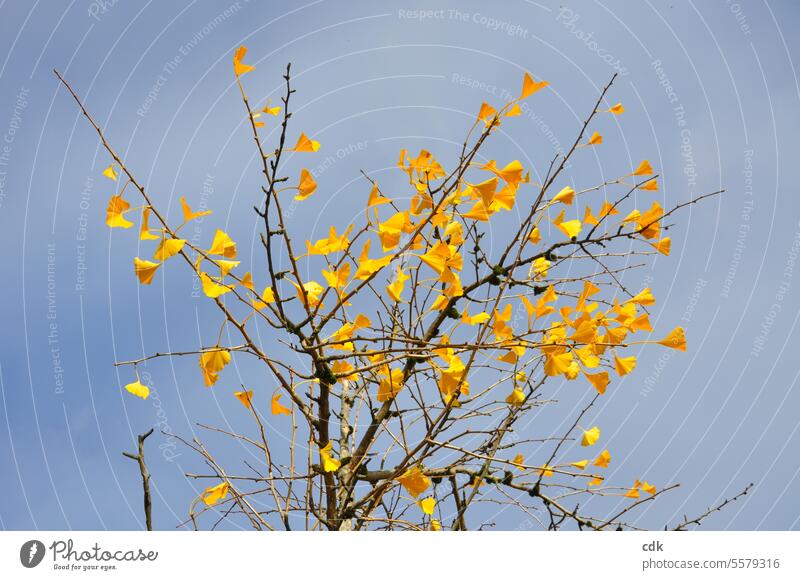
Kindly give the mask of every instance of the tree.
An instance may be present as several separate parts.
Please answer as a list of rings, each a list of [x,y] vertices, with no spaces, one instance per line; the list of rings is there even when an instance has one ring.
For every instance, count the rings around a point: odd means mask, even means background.
[[[626,513],[674,488],[644,481],[613,482],[603,475],[613,456],[601,443],[603,431],[589,420],[589,411],[617,377],[625,376],[637,366],[630,346],[648,344],[685,351],[687,342],[680,326],[651,339],[649,310],[657,301],[648,287],[634,292],[623,285],[623,273],[657,253],[669,256],[672,241],[665,234],[676,211],[719,192],[704,195],[664,210],[656,200],[636,210],[633,193],[658,191],[658,178],[647,159],[618,178],[579,189],[566,185],[565,171],[582,150],[603,143],[592,124],[598,115],[622,115],[623,105],[604,106],[614,78],[601,91],[568,151],[554,156],[541,183],[534,183],[521,162],[480,161],[500,123],[512,124],[524,101],[548,85],[525,74],[520,96],[496,107],[484,102],[449,170],[428,151],[400,152],[398,169],[407,175],[411,204],[398,202],[365,172],[365,212],[360,222],[330,227],[329,237],[298,244],[287,226],[284,209],[288,195],[304,204],[318,186],[310,170],[287,176],[284,169],[285,153],[314,154],[321,145],[301,131],[290,149],[291,79],[288,65],[281,104],[252,107],[241,79],[255,68],[244,63],[245,46],[234,54],[234,71],[264,176],[262,203],[256,208],[265,260],[262,270],[240,274],[236,241],[219,229],[206,249],[180,237],[180,227],[209,212],[195,212],[182,197],[183,220],[172,225],[109,142],[70,86],[58,75],[98,134],[113,161],[103,174],[124,187],[108,201],[107,226],[131,229],[130,214],[141,213],[139,238],[155,245],[153,258],[133,258],[138,282],[148,286],[167,263],[182,262],[201,279],[203,291],[219,310],[221,327],[217,344],[187,345],[185,351],[162,353],[115,364],[130,367],[137,379],[124,388],[145,400],[150,390],[138,380],[137,364],[163,356],[197,356],[204,385],[213,386],[234,356],[253,356],[265,366],[268,378],[233,393],[253,419],[253,433],[235,433],[213,428],[215,434],[239,439],[263,457],[263,470],[229,457],[217,458],[201,440],[183,441],[203,458],[210,474],[186,474],[212,484],[191,503],[188,520],[197,528],[207,511],[242,520],[257,529],[462,529],[484,523],[468,517],[481,502],[507,504],[528,514],[544,528],[624,529]],[[550,385],[565,381],[587,391],[588,401],[574,417],[562,416],[566,429],[533,437],[515,430],[524,416],[560,406],[547,396]],[[264,324],[307,361],[306,369],[290,365],[253,339],[256,326]],[[579,508],[589,497],[612,495],[628,498],[625,508],[610,516],[595,516]],[[524,217],[499,233],[501,241],[489,249],[483,239],[493,221],[516,206]],[[280,122],[279,138],[271,147],[262,141],[259,130],[271,117]],[[277,452],[264,427],[269,421],[287,433],[288,447]],[[133,209],[123,195],[129,186],[139,194],[144,205]],[[225,327],[238,338],[235,344],[221,343]],[[677,527],[700,524],[708,512]],[[300,271],[318,271],[320,276],[305,279]]]

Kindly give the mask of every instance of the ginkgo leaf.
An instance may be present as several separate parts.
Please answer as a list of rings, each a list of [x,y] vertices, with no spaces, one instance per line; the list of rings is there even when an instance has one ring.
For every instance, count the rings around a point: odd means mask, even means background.
[[[510,395],[506,399],[506,403],[507,403],[513,406],[520,406],[524,403],[525,399],[525,395],[521,388],[515,387],[512,391]]]
[[[681,351],[686,351],[686,341],[685,332],[682,327],[676,327],[663,339],[657,342],[658,344]]]
[[[141,284],[147,285],[151,284],[156,271],[161,264],[139,259],[138,257],[134,257],[134,265],[135,273]]]
[[[159,239],[159,236],[151,233],[149,226],[149,217],[151,210],[150,206],[145,206],[142,211],[142,221],[140,231],[140,240],[152,240]]]
[[[600,144],[603,142],[603,138],[596,130],[590,137],[588,141],[587,140],[587,145],[591,146],[595,145]]]
[[[299,193],[294,198],[295,200],[300,201],[304,200],[313,194],[317,188],[317,184],[312,175],[306,168],[301,170],[300,180],[297,188]]]
[[[216,348],[208,351],[202,352],[199,359],[199,365],[201,368],[206,386],[213,386],[218,379],[218,374],[231,361],[231,355],[229,351],[225,349]]]
[[[524,471],[524,456],[520,453],[513,458],[512,462],[517,468]]]
[[[182,207],[183,215],[184,222],[188,222],[201,217],[211,214],[213,212],[210,210],[206,210],[198,212],[193,212],[183,196],[179,198]]]
[[[395,278],[393,282],[386,286],[386,291],[394,302],[402,302],[401,295],[404,289],[405,283],[409,278],[409,276],[405,274],[400,266],[398,265]]]
[[[650,484],[646,481],[641,482],[641,489],[645,492],[650,494],[651,495],[655,495],[657,491],[656,487],[654,485]]]
[[[216,262],[220,269],[220,280],[224,279],[230,272],[233,268],[238,267],[241,261],[235,261],[218,259]]]
[[[301,133],[295,146],[292,150],[298,152],[314,152],[318,151],[320,147],[320,142],[309,139],[305,134],[306,133]]]
[[[655,304],[655,299],[649,287],[639,292],[639,293],[625,302],[629,303],[638,304],[644,306],[651,306]]]
[[[234,396],[248,409],[252,408],[252,403],[253,391],[249,390],[241,391],[234,392]]]
[[[609,382],[609,376],[608,372],[603,371],[593,374],[584,372],[584,375],[587,379],[597,391],[601,395],[605,393]]]
[[[274,415],[291,415],[291,410],[280,403],[280,399],[283,393],[277,392],[272,396],[271,403],[271,413]]]
[[[631,498],[635,499],[640,497],[639,489],[636,487],[631,487],[624,495],[624,497]]]
[[[644,159],[639,165],[632,175],[638,176],[645,175],[652,175],[653,171],[652,167],[647,159]]]
[[[469,315],[468,311],[469,310],[465,309],[462,315],[461,320],[463,323],[468,324],[473,326],[477,324],[481,324],[485,322],[490,319],[489,313],[485,312],[481,312],[477,314],[473,315]]]
[[[625,112],[625,109],[622,103],[617,103],[614,105],[605,112],[609,112],[615,115],[619,115]]]
[[[280,113],[281,107],[279,106],[270,107],[270,100],[268,100],[266,105],[262,110],[263,113],[273,116],[276,116]]]
[[[150,391],[149,387],[141,383],[139,378],[137,376],[137,380],[135,382],[125,385],[125,389],[132,394],[143,399],[147,399],[149,395]]]
[[[118,175],[114,164],[110,164],[104,171],[103,169],[102,175],[112,180],[117,181]]]
[[[332,448],[332,441],[328,441],[326,445],[319,450],[323,469],[326,472],[334,472],[338,470],[341,465],[341,461],[331,456]]]
[[[585,469],[589,462],[590,461],[585,459],[583,460],[582,460],[570,463],[569,465],[578,469],[583,470]]]
[[[637,188],[640,190],[647,191],[659,191],[658,181],[654,178],[649,180]]]
[[[124,213],[130,209],[130,203],[123,199],[121,195],[115,195],[110,198],[106,214],[106,222],[107,226],[112,228],[119,227],[127,229],[133,226],[133,223],[124,217]]]
[[[538,82],[534,81],[530,74],[526,72],[523,79],[523,84],[520,99],[524,99],[533,94],[537,92],[550,84],[546,81],[540,81]]]
[[[390,199],[381,195],[377,184],[373,184],[368,200],[367,208],[368,208],[392,202]]]
[[[237,255],[237,249],[236,244],[224,231],[217,229],[211,247],[208,251],[209,254],[222,256],[229,259],[235,259]]]
[[[608,449],[604,449],[593,462],[593,465],[602,468],[608,468],[611,460],[611,455]]]
[[[488,125],[491,120],[497,113],[496,109],[487,103],[483,102],[479,111],[477,118],[481,120]]]
[[[417,464],[415,466],[405,471],[397,480],[412,497],[416,498],[430,487],[431,483],[430,479],[426,476],[421,468]]]
[[[581,446],[591,446],[597,443],[599,439],[601,433],[599,427],[596,426],[584,431],[582,437],[581,442]]]
[[[543,477],[553,477],[554,471],[551,465],[545,464],[540,467],[536,467],[536,472]]]
[[[251,272],[246,272],[240,281],[240,285],[254,292],[254,284],[252,278]]]
[[[242,45],[236,50],[233,58],[234,68],[234,72],[237,77],[242,75],[255,69],[255,66],[247,65],[242,62],[247,52],[248,48]]]
[[[616,373],[620,376],[624,376],[628,374],[635,368],[637,360],[635,356],[628,357],[624,358],[620,358],[615,355],[614,360]]]
[[[425,514],[430,516],[434,514],[435,509],[436,505],[436,501],[434,497],[427,497],[427,498],[420,500],[417,502],[420,507]]]
[[[165,238],[161,240],[154,254],[153,259],[163,262],[181,251],[186,241],[183,239]]]
[[[575,190],[570,186],[566,186],[555,195],[550,203],[555,203],[559,202],[567,205],[571,205],[575,194]]]
[[[219,501],[227,497],[229,489],[229,485],[226,481],[215,486],[206,488],[201,497],[206,506],[210,506],[214,505]]]
[[[669,256],[671,251],[671,237],[664,237],[655,244],[653,246],[658,252],[666,256]]]
[[[199,275],[203,291],[206,296],[213,299],[217,298],[231,291],[233,287],[219,283],[206,273],[202,271]]]

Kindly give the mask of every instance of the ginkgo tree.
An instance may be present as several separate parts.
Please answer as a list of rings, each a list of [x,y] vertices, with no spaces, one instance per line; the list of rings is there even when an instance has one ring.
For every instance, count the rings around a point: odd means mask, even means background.
[[[312,204],[324,194],[309,169],[287,174],[286,153],[312,157],[322,146],[305,132],[292,130],[290,66],[284,74],[285,91],[279,103],[251,103],[243,81],[255,68],[244,62],[247,49],[241,46],[233,55],[233,70],[264,180],[255,211],[259,226],[264,268],[242,273],[235,233],[219,229],[202,244],[180,237],[183,226],[211,212],[193,210],[191,198],[180,197],[182,220],[172,222],[109,143],[72,88],[59,76],[97,132],[112,161],[103,174],[119,187],[107,203],[107,227],[138,231],[143,254],[131,257],[133,274],[142,285],[151,285],[165,268],[183,268],[199,277],[204,295],[220,312],[216,344],[183,344],[180,353],[163,353],[115,363],[130,371],[131,382],[123,387],[134,397],[146,399],[150,389],[139,380],[138,367],[154,357],[196,355],[196,385],[218,389],[252,419],[252,430],[243,434],[217,429],[213,434],[235,438],[261,457],[261,465],[212,452],[209,442],[182,440],[198,453],[209,473],[189,475],[203,482],[196,497],[187,498],[189,526],[213,525],[221,515],[259,529],[465,529],[482,527],[505,505],[521,511],[544,528],[624,529],[631,510],[677,486],[636,473],[634,481],[606,477],[615,452],[604,440],[605,426],[590,420],[591,409],[619,379],[636,370],[636,344],[686,351],[683,328],[654,329],[649,315],[657,300],[648,287],[633,293],[622,283],[632,259],[671,254],[670,220],[677,211],[716,192],[665,208],[647,194],[659,190],[658,175],[646,159],[600,184],[569,185],[565,172],[585,148],[601,146],[604,138],[593,127],[598,116],[624,114],[623,104],[604,105],[614,78],[601,91],[567,152],[553,156],[538,183],[520,160],[493,160],[487,150],[501,123],[511,132],[524,100],[539,97],[548,84],[525,73],[518,97],[503,103],[482,103],[457,155],[447,162],[427,150],[400,150],[397,164],[407,191],[389,191],[364,172],[363,213],[350,224],[329,224],[327,237],[298,242],[285,219],[287,203]],[[234,390],[229,364],[240,354],[256,358],[268,372]],[[261,324],[278,336],[305,364],[288,363],[254,338]],[[547,393],[566,381],[586,393],[580,410],[559,406]],[[560,432],[537,433],[527,417],[546,408],[563,414]],[[624,503],[617,513],[592,514],[583,507],[590,498],[611,496]],[[483,241],[493,221],[514,209],[519,219],[495,232],[491,251]],[[276,143],[266,144],[261,129],[276,129]],[[716,508],[677,527],[697,524]],[[193,396],[208,396],[200,387]]]

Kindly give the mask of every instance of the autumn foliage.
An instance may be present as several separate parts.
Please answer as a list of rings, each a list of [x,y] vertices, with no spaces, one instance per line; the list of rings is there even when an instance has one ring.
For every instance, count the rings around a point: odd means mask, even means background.
[[[204,295],[219,308],[219,321],[237,341],[180,345],[198,361],[196,397],[208,396],[204,386],[221,390],[253,420],[250,432],[213,434],[241,438],[264,459],[260,466],[245,466],[240,457],[215,456],[207,442],[187,441],[211,471],[197,476],[203,490],[190,504],[187,523],[196,527],[233,517],[257,529],[468,529],[487,523],[486,508],[471,520],[474,505],[490,505],[489,515],[505,506],[528,513],[536,525],[552,529],[568,526],[593,529],[625,527],[625,513],[671,488],[666,481],[613,481],[605,475],[616,455],[588,414],[594,403],[637,367],[634,344],[686,350],[683,328],[653,328],[649,315],[657,300],[649,288],[629,290],[622,282],[632,260],[670,254],[669,217],[694,199],[666,210],[648,194],[660,190],[652,165],[645,159],[603,183],[571,186],[564,170],[588,148],[602,146],[603,138],[593,125],[604,115],[623,115],[624,106],[604,104],[613,80],[602,90],[569,150],[546,162],[540,184],[519,160],[493,159],[488,149],[499,125],[511,132],[522,101],[546,97],[548,83],[525,73],[518,97],[505,103],[482,103],[457,155],[447,162],[427,150],[399,152],[396,169],[407,177],[407,192],[388,191],[364,173],[362,219],[330,226],[326,238],[297,241],[283,212],[290,199],[312,206],[326,191],[307,168],[292,176],[283,173],[286,152],[312,156],[322,147],[309,127],[295,132],[290,106],[293,91],[287,67],[282,102],[252,105],[245,89],[246,47],[239,47],[233,58],[233,69],[265,178],[258,213],[264,268],[243,273],[235,233],[217,230],[203,247],[180,237],[184,225],[210,212],[195,212],[191,197],[181,198],[182,221],[170,223],[85,111],[114,161],[103,174],[121,188],[109,198],[107,226],[132,230],[154,253],[130,258],[139,283],[150,286],[164,269],[183,267],[200,278]],[[548,389],[565,381],[586,392],[585,405],[564,420],[561,432],[534,433],[536,424],[517,429],[526,415],[560,405],[548,397]],[[285,363],[252,338],[262,324],[305,358],[306,366]],[[235,389],[225,372],[236,356],[256,357],[269,373]],[[620,496],[627,506],[619,513],[594,515],[579,508],[591,496]],[[137,367],[156,356],[116,363],[130,369],[131,382],[123,388],[145,400],[150,391],[139,379]],[[484,242],[493,220],[512,209],[522,217],[510,228],[494,231],[491,251]],[[262,141],[260,130],[266,126],[280,134],[274,144]],[[269,439],[266,424],[285,435]]]

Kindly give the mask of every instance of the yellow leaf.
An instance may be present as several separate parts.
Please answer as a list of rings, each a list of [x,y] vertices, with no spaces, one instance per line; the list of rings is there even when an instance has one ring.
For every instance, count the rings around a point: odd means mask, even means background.
[[[252,278],[251,272],[246,272],[244,276],[243,276],[241,280],[240,285],[254,292],[254,284]]]
[[[569,465],[578,469],[583,470],[585,469],[589,462],[588,460],[581,460],[579,461],[570,463]]]
[[[301,290],[300,286],[293,281],[290,281],[296,290],[296,294],[299,300],[310,308],[314,308],[320,303],[319,299],[320,295],[324,292],[324,288],[318,283],[312,280],[303,284],[303,289]]]
[[[506,399],[506,403],[507,403],[513,406],[520,406],[524,403],[525,399],[525,395],[521,388],[515,387],[510,395]]]
[[[624,358],[620,358],[615,355],[614,359],[615,363],[615,370],[619,376],[624,376],[628,374],[635,368],[636,364],[636,357],[634,356]]]
[[[332,441],[329,441],[325,446],[320,448],[320,454],[323,468],[325,472],[334,472],[338,470],[341,465],[341,462],[331,456],[332,446]]]
[[[296,145],[292,150],[296,152],[314,152],[318,151],[320,147],[320,142],[309,139],[305,134],[306,133],[301,133]]]
[[[403,389],[405,376],[402,369],[392,369],[390,373],[380,380],[378,391],[376,399],[380,402],[385,402],[392,399]]]
[[[513,458],[512,462],[517,468],[524,471],[524,456],[520,453]]]
[[[206,506],[211,506],[227,496],[229,489],[229,485],[226,481],[216,486],[206,488],[201,497]]]
[[[140,231],[140,240],[154,240],[160,237],[151,233],[150,232],[148,222],[151,209],[148,205],[142,210],[142,221]]]
[[[153,259],[161,261],[165,261],[182,250],[183,246],[187,241],[183,239],[165,238],[161,240],[154,254]]]
[[[581,441],[581,446],[591,446],[595,444],[599,439],[601,433],[599,428],[596,426],[584,431]]]
[[[655,244],[653,246],[657,251],[666,256],[670,256],[671,246],[671,237],[664,237]]]
[[[268,100],[266,105],[262,110],[263,113],[273,116],[277,116],[280,112],[281,108],[280,106],[270,107],[270,100]]]
[[[651,495],[655,495],[657,491],[655,486],[652,485],[645,481],[641,483],[641,489],[647,493]]]
[[[392,202],[390,199],[381,195],[377,184],[373,184],[368,200],[367,208],[368,208]]]
[[[271,413],[274,415],[291,415],[291,410],[280,403],[280,399],[283,393],[277,392],[273,394],[271,401]]]
[[[658,191],[659,189],[657,180],[653,178],[646,182],[638,188],[639,190],[650,191]]]
[[[124,213],[130,209],[130,203],[123,199],[121,195],[115,195],[110,198],[107,210],[106,225],[111,228],[119,227],[127,229],[131,227],[134,224],[124,217]]]
[[[602,136],[596,131],[595,131],[588,140],[587,145],[593,146],[594,145],[600,144],[604,141],[603,140]]]
[[[236,244],[224,231],[217,229],[211,247],[208,251],[209,254],[222,256],[229,259],[235,259],[237,255],[237,249]]]
[[[555,195],[552,200],[552,203],[560,202],[568,205],[572,204],[575,193],[574,189],[570,186],[566,186]]]
[[[142,384],[138,378],[135,382],[125,385],[125,389],[132,394],[143,399],[147,399],[149,395],[150,390],[148,386]]]
[[[349,245],[348,236],[353,227],[352,223],[340,237],[337,233],[335,226],[330,227],[328,238],[325,238],[315,241],[313,245],[308,241],[306,241],[307,250],[309,255],[327,255],[334,252],[339,252],[346,249]],[[343,269],[347,266],[347,271],[349,276],[349,262],[344,264]]]
[[[212,212],[211,210],[207,210],[198,212],[193,212],[183,196],[181,196],[180,200],[182,207],[184,222],[188,222],[200,217],[202,217],[211,214]]]
[[[599,456],[594,460],[593,465],[602,468],[608,468],[611,460],[611,456],[609,451],[606,449],[601,452]]]
[[[402,475],[397,478],[398,481],[412,497],[416,498],[430,487],[431,483],[429,478],[427,477],[419,466],[415,465],[415,466],[405,471]]]
[[[535,82],[529,73],[526,72],[523,79],[523,85],[521,93],[520,100],[524,99],[533,94],[537,92],[550,84],[546,81]]]
[[[417,502],[420,507],[425,514],[430,516],[434,513],[436,505],[436,500],[432,497],[427,497],[427,498],[420,500]]]
[[[101,174],[111,180],[117,181],[118,174],[115,168],[114,164],[110,164]]]
[[[232,287],[220,283],[215,280],[205,272],[201,272],[199,275],[204,293],[208,297],[214,299],[231,291]]]
[[[655,299],[649,287],[644,289],[636,295],[625,302],[628,303],[639,304],[643,306],[651,306],[655,304]]]
[[[645,175],[651,175],[653,172],[652,166],[650,165],[649,161],[645,159],[640,164],[637,168],[632,174],[638,176]]]
[[[242,391],[234,392],[234,396],[248,409],[252,408],[252,403],[253,391],[249,390],[245,390],[247,391]]]
[[[487,103],[483,102],[480,109],[478,114],[478,118],[488,125],[491,120],[497,113],[496,109]]]
[[[400,266],[398,266],[396,272],[396,276],[393,282],[386,286],[386,291],[394,302],[402,302],[401,295],[404,289],[405,283],[409,278],[409,276],[405,274]]]
[[[137,256],[134,260],[135,273],[141,284],[147,285],[151,284],[153,278],[156,271],[161,264],[139,259]]]
[[[606,392],[607,386],[609,383],[609,376],[608,372],[603,371],[595,374],[588,373],[584,372],[584,375],[589,381],[599,394],[604,394]]]
[[[624,107],[621,103],[618,103],[614,105],[609,109],[606,111],[617,115],[619,115],[625,112],[625,108]]]
[[[307,169],[301,169],[300,181],[297,188],[299,192],[294,198],[295,200],[300,201],[304,200],[314,193],[317,188],[317,184],[312,175]]]
[[[248,49],[244,46],[240,46],[235,52],[233,59],[234,65],[234,72],[237,77],[251,71],[255,69],[255,67],[250,65],[243,64],[242,61],[246,54]]]
[[[231,358],[230,352],[225,349],[214,349],[208,351],[202,352],[199,359],[199,365],[202,370],[206,386],[213,386],[218,379],[218,373],[230,362]]]
[[[663,339],[657,342],[658,344],[681,351],[686,351],[686,341],[685,332],[682,327],[676,327]]]

